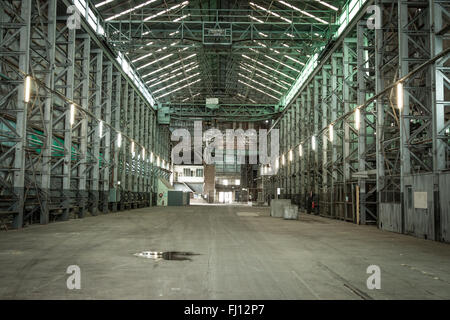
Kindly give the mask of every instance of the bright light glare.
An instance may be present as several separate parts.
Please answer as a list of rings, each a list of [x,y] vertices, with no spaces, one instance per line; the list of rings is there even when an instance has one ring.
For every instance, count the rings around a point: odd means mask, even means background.
[[[279,2],[290,8],[299,12],[320,22],[326,24],[328,24],[328,22],[309,13],[294,6],[284,1],[277,1]]]
[[[25,80],[24,98],[25,103],[28,103],[30,101],[31,87],[31,77],[29,76],[27,76]]]
[[[117,147],[120,148],[121,146],[122,139],[122,135],[119,131],[117,138]]]
[[[103,134],[103,121],[100,121],[99,126],[99,137],[102,138]]]
[[[361,120],[360,110],[358,107],[355,111],[355,127],[358,131],[360,128],[360,118]]]
[[[397,86],[397,106],[400,111],[401,109],[402,111],[404,102],[403,99],[403,85],[402,83],[398,83]]]
[[[70,124],[72,127],[75,121],[75,108],[74,104],[71,104],[70,109]]]

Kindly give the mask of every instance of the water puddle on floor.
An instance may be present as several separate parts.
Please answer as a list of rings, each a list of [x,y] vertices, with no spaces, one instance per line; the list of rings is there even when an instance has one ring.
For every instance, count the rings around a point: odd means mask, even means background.
[[[166,252],[148,251],[144,251],[139,253],[134,254],[135,256],[156,260],[175,260],[180,261],[191,260],[191,256],[199,255],[191,252],[178,252],[176,251]]]

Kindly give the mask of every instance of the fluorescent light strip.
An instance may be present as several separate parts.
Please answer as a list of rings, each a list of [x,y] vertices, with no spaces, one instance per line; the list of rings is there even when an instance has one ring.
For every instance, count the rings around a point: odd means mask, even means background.
[[[184,74],[186,72],[188,72],[196,69],[200,66],[198,65],[194,67],[188,69],[183,72],[180,72],[165,79],[151,85],[150,88],[151,88],[172,79]],[[183,68],[182,66],[181,70]],[[194,61],[193,63],[195,63]]]
[[[269,48],[270,50],[278,54],[279,54],[281,53],[277,50],[272,48]]]
[[[251,58],[245,55],[241,55],[245,58],[255,62],[260,65],[269,69],[286,77],[294,81],[296,79],[279,71],[264,64],[257,60]]]
[[[182,100],[182,102],[184,102],[188,101],[188,100],[196,97],[202,93],[198,93],[190,97],[188,97]]]
[[[260,23],[264,23],[265,22],[251,15],[248,15],[248,17]]]
[[[239,79],[238,78],[238,82],[248,86],[248,87],[253,88],[253,89],[258,91],[270,97],[271,97],[276,100],[278,100],[280,99],[266,92],[265,91],[255,87]]]
[[[239,93],[237,95],[245,99],[250,101],[251,102],[256,104],[257,102],[250,98],[243,95]]]
[[[176,61],[172,63],[161,68],[159,68],[141,77],[144,78],[145,78],[151,75],[166,69],[172,66],[182,62],[183,61],[191,58],[197,55],[198,54],[193,54],[189,56],[182,59]]]
[[[172,91],[166,93],[162,95],[157,97],[157,99],[161,98],[178,91],[182,89],[192,85],[202,80],[200,79],[202,78],[198,79],[190,83],[183,85],[183,86],[176,89]]]
[[[305,66],[305,63],[302,62],[291,57],[287,55],[285,55],[283,56],[291,60],[292,61],[293,61],[300,64],[300,65]]]
[[[144,46],[142,46],[137,49],[138,50],[139,50],[145,47],[145,46],[149,46],[153,44],[154,42],[153,41],[148,43]],[[128,51],[127,50],[126,55],[129,55],[130,51]]]
[[[269,36],[261,32],[258,32],[258,34],[264,37],[268,37]]]
[[[325,24],[329,24],[328,22],[309,13],[294,6],[284,1],[277,1],[279,2],[290,8],[299,12],[320,22]]]
[[[260,75],[246,68],[241,65],[239,67],[244,70],[250,73],[253,73],[254,75],[267,81],[282,88],[286,90],[290,89],[286,87],[281,85],[274,81],[270,79]]]
[[[104,20],[107,22],[115,19],[126,14],[133,12],[137,10],[154,2],[156,2],[156,0],[148,0],[150,1],[146,1],[146,2],[139,5],[130,9],[123,11],[113,16],[106,19]]]
[[[153,53],[148,53],[150,54],[147,54],[136,59],[132,60],[132,63],[135,63],[141,60],[149,57],[153,55]]]
[[[184,1],[183,3],[175,5],[169,8],[157,13],[157,14],[151,16],[144,19],[143,21],[148,21],[159,16],[164,14],[170,11],[174,10],[178,8],[183,7],[189,4],[189,1]]]
[[[114,1],[116,0],[107,0],[102,2],[101,2],[95,5],[96,8],[98,8]]]
[[[176,72],[189,66],[197,63],[198,62],[194,61],[183,66],[173,70],[168,73],[170,74]],[[163,77],[165,77],[165,75],[161,75],[161,76],[154,78],[146,82],[146,83],[150,83],[159,79]],[[165,81],[166,79],[160,81],[161,83]],[[154,86],[153,84],[152,86]]]
[[[258,42],[254,40],[256,43],[265,48],[268,47],[266,45],[260,42]]]
[[[264,54],[263,53],[264,57],[265,57],[284,66],[290,69],[299,73],[301,72],[301,71],[286,64],[276,59],[271,57],[271,56]],[[260,54],[260,52],[252,48],[249,49],[255,52]]]
[[[244,65],[257,71],[266,75],[271,78],[284,84],[290,87],[291,85],[291,84],[283,80],[279,79],[275,76],[264,71],[250,64],[243,62],[243,66]]]
[[[174,20],[173,21],[173,22],[177,22],[186,18],[190,16],[192,14],[188,14],[186,15],[185,15]]]
[[[289,23],[292,23],[292,21],[288,19],[283,17],[276,13],[263,7],[256,4],[252,2],[248,3],[253,6],[270,14],[276,17]]]
[[[137,70],[140,70],[154,64],[158,62],[166,59],[174,55],[173,54],[173,53],[167,55],[157,59],[142,66],[137,68]]]
[[[200,73],[201,72],[196,72],[198,73],[189,76],[173,83],[167,86],[154,91],[153,93],[155,94],[163,90],[165,90],[169,88],[173,87],[173,86],[190,79],[194,77],[199,75]]]
[[[317,2],[329,8],[330,8],[335,11],[338,11],[338,8],[332,5],[320,0],[314,0]]]
[[[282,95],[282,93],[274,89],[259,82],[255,80],[250,78],[251,77],[248,77],[241,73],[238,73],[238,75],[244,78],[261,86],[267,89],[272,90],[272,91],[281,95]]]

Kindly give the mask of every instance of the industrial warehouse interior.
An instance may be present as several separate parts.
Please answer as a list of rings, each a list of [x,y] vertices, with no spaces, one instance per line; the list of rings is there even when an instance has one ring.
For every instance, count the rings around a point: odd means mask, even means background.
[[[304,1],[190,0],[0,0],[0,300],[450,300],[450,4],[449,0],[308,0]],[[245,309],[200,309],[192,304],[183,314],[241,314],[264,315],[263,303]]]

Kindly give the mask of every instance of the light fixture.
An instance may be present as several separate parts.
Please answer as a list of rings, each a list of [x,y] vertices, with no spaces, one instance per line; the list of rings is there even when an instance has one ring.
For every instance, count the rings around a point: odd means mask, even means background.
[[[182,20],[190,16],[192,14],[187,14],[185,15],[180,17],[173,20],[173,22],[177,22]]]
[[[280,19],[289,23],[292,23],[292,21],[286,18],[281,16],[277,13],[263,7],[256,4],[252,2],[249,2],[250,5],[256,7],[256,8],[266,12],[269,13],[269,14],[279,18]]]
[[[151,3],[157,1],[155,0],[150,0],[141,4],[130,9],[128,9],[117,14],[106,19],[104,20],[107,22],[115,19],[123,15],[130,13],[139,9],[150,4]]]
[[[291,162],[293,159],[293,152],[291,149],[289,152],[289,161]]]
[[[259,92],[264,94],[276,100],[278,100],[280,99],[266,92],[265,91],[255,87],[250,84],[247,83],[239,79],[238,78],[238,82],[243,84],[257,91],[259,91]]]
[[[248,17],[260,23],[264,23],[265,22],[251,15],[248,15]]]
[[[284,55],[284,57],[288,58],[288,59],[297,63],[303,66],[305,66],[305,63],[302,62],[287,55]]]
[[[138,70],[138,71],[144,68],[146,68],[158,62],[166,59],[174,55],[173,54],[173,53],[166,55],[162,57],[158,58],[157,59],[147,63],[137,68],[136,70]]]
[[[168,77],[164,76],[160,81],[153,83],[151,82],[153,82],[159,79],[161,77],[157,77],[150,80],[146,82],[146,84],[152,83],[149,88],[151,88],[155,86],[165,82],[169,80],[184,74],[186,72],[188,72],[195,69],[199,67],[199,65],[196,65],[188,69],[184,69],[191,65],[196,64],[196,61],[193,61],[178,68],[174,69],[170,72],[170,74],[180,70],[182,69],[184,70],[180,72],[175,74]]]
[[[159,155],[156,159],[156,164],[158,168],[160,165],[160,160]]]
[[[397,84],[397,106],[399,110],[402,110],[404,101],[403,100],[403,85],[401,82]]]
[[[167,92],[164,94],[157,97],[157,99],[159,99],[173,93],[185,88],[192,85],[197,83],[203,79],[197,79],[197,80],[190,82],[171,91]]]
[[[164,66],[165,67],[158,68],[151,72],[142,76],[142,79],[146,78],[155,73],[159,72],[168,68],[174,65],[181,63],[181,62],[196,56],[197,54],[195,53],[187,57],[180,59],[177,60],[169,64]]]
[[[300,144],[299,147],[299,156],[302,157],[303,155],[303,151],[302,144]]]
[[[143,148],[142,151],[142,160],[146,161],[145,160],[145,148]]]
[[[320,22],[326,24],[328,24],[328,22],[307,12],[296,7],[284,1],[277,1],[279,2],[290,8],[299,12]]]
[[[199,73],[201,72],[196,72],[198,73],[193,74],[175,82],[171,83],[171,84],[154,91],[153,90],[153,94],[155,94],[163,90],[165,90],[174,86],[180,83],[188,80],[201,74]],[[186,70],[187,73],[190,70]]]
[[[154,155],[152,151],[150,154],[150,163],[153,163],[154,157]]]
[[[283,153],[282,158],[282,166],[286,165],[285,164],[285,156]]]
[[[361,120],[360,109],[358,108],[356,108],[355,113],[355,126],[356,130],[359,130],[360,128],[360,118]]]
[[[333,128],[333,124],[330,124],[329,127],[329,139],[332,143],[333,142],[334,136]]]
[[[279,166],[279,161],[278,157],[275,161],[275,169],[278,170]]]
[[[253,73],[253,75],[260,77],[286,90],[287,90],[290,85],[290,84],[285,81],[282,80],[277,78],[277,77],[262,70],[252,65],[243,62],[243,65],[240,65],[240,68],[250,73]],[[288,86],[288,87],[282,85],[274,81],[270,80],[266,77],[256,73],[244,67],[252,68],[250,69],[252,69],[267,76]]]
[[[103,132],[103,121],[100,121],[99,124],[99,138],[102,138]]]
[[[25,80],[24,97],[24,101],[25,103],[29,103],[30,99],[31,89],[31,77],[29,76],[27,76]]]
[[[272,71],[282,75],[283,76],[290,79],[294,81],[296,80],[295,78],[288,75],[263,63],[244,54],[242,54],[242,58],[243,57],[264,67]],[[280,61],[275,61],[278,62]]]
[[[71,104],[70,109],[70,124],[72,127],[75,121],[75,105],[73,104]]]
[[[117,147],[120,148],[121,146],[122,138],[122,134],[119,132],[117,136]]]
[[[143,20],[143,21],[147,21],[164,14],[168,12],[176,9],[183,6],[183,7],[189,4],[189,1],[184,1],[183,3],[175,5],[169,8],[159,12],[156,14],[148,17]]]
[[[316,137],[314,136],[312,136],[311,140],[312,150],[315,151],[316,149]]]
[[[131,151],[133,158],[135,155],[135,144],[133,140],[131,143]]]
[[[328,7],[329,8],[330,8],[335,11],[338,11],[338,8],[332,5],[320,0],[314,0],[317,2],[323,5]]]
[[[236,186],[240,185],[240,179],[236,179],[235,181],[235,185],[238,185]]]
[[[250,81],[259,85],[276,93],[282,95],[282,93],[280,91],[276,90],[269,86],[263,84],[249,77],[248,77],[241,73],[238,73],[238,75]]]

